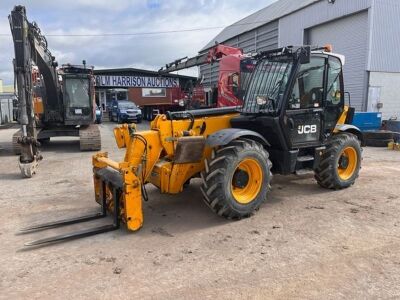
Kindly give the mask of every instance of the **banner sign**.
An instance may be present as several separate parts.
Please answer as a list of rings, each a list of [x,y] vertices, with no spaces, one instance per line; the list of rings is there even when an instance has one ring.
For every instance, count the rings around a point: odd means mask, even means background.
[[[179,78],[156,77],[134,76],[123,76],[101,75],[96,75],[96,86],[101,87],[101,86],[112,87],[133,87],[156,88],[162,88],[179,87]]]

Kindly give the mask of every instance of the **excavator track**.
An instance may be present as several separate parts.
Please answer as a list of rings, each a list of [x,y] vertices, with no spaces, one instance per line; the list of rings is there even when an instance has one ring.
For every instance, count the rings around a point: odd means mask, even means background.
[[[80,150],[83,151],[97,151],[101,149],[101,136],[100,131],[98,125],[93,124],[86,127],[82,127],[79,129],[80,145]]]
[[[18,138],[21,137],[21,130],[19,130],[15,132],[12,137],[12,150],[15,155],[20,155],[21,153],[21,147],[19,143],[18,142]]]

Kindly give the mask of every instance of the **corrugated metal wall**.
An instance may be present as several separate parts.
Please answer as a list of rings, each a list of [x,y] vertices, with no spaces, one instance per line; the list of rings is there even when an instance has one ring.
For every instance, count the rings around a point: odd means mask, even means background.
[[[279,21],[279,46],[298,45],[302,45],[304,42],[304,29],[310,28],[339,18],[365,10],[371,7],[372,0],[336,0],[334,4],[328,3],[328,0],[318,2],[286,16],[282,17]]]
[[[336,0],[333,4],[326,1],[320,1],[305,8],[284,17],[279,20],[279,46],[294,45],[300,45],[306,43],[317,44],[322,46],[326,43],[333,44],[334,52],[345,54],[347,63],[345,70],[346,89],[350,91],[352,95],[353,102],[358,110],[365,110],[367,106],[368,88],[367,70],[368,64],[368,56],[370,45],[370,28],[371,24],[370,19],[370,11],[373,0]],[[315,31],[313,40],[306,36],[311,28],[316,28],[320,27],[321,33]],[[374,0],[377,1],[389,1],[387,0]],[[361,17],[360,12],[363,12]],[[353,20],[352,17],[356,16]]]
[[[400,42],[400,0],[375,0],[372,10],[372,30],[370,54],[370,60],[368,68],[370,71],[383,72],[400,72],[400,60],[399,56]]]
[[[315,45],[333,44],[335,52],[342,54],[346,56],[346,63],[344,67],[344,71],[345,91],[350,92],[352,105],[358,110],[362,110],[365,108],[367,96],[366,94],[367,78],[367,71],[366,71],[368,52],[368,11],[363,12],[309,29],[306,35],[308,35],[308,44]]]
[[[268,50],[269,49],[273,49],[278,47],[278,39],[279,29],[278,31],[279,21],[275,21],[268,24],[266,24],[248,32],[242,34],[234,38],[227,41],[223,42],[223,44],[236,47],[242,48],[245,53]],[[204,76],[204,85],[210,87],[216,85],[218,80],[218,63],[211,65],[204,65],[200,67],[200,72],[201,76]]]

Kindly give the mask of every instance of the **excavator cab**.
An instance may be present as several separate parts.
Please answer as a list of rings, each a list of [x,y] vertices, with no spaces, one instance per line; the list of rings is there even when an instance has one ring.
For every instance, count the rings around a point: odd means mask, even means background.
[[[65,110],[64,109],[65,117],[64,115],[66,125],[89,125],[93,123],[94,117],[93,95],[94,93],[92,69],[87,69],[86,67],[68,66],[63,66],[62,82],[63,80],[63,99]]]

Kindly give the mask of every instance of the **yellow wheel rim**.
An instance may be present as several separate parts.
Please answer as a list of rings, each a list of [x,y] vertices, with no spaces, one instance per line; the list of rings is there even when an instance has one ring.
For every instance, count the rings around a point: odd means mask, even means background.
[[[346,180],[350,179],[353,175],[355,171],[357,166],[358,158],[356,150],[352,147],[346,147],[342,152],[339,158],[338,165],[338,174],[341,180]]]
[[[232,194],[234,198],[238,203],[243,204],[247,204],[253,201],[257,196],[260,191],[262,184],[263,174],[262,169],[259,163],[254,159],[245,159],[238,164],[235,171],[231,184],[231,188]],[[241,179],[237,179],[238,176],[241,176]]]

